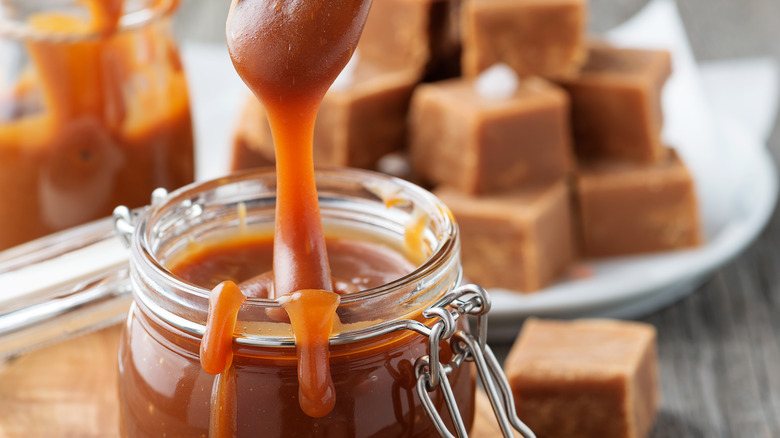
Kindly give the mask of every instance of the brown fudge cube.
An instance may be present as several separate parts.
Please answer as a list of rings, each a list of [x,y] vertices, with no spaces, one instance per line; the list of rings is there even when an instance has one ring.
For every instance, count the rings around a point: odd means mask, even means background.
[[[559,81],[561,85],[570,93],[572,105],[572,121],[575,143],[575,151],[581,159],[621,159],[639,162],[650,162],[660,159],[664,152],[661,134],[663,119],[661,105],[661,91],[671,72],[671,59],[668,52],[662,51],[613,48],[600,43],[593,43],[590,49],[588,61],[578,77]]]
[[[233,170],[237,170],[257,168],[272,166],[274,165],[274,160],[266,157],[264,153],[253,149],[255,146],[242,136],[235,136],[233,147],[233,154],[231,160]]]
[[[461,236],[461,255],[465,275],[472,281],[485,287],[502,287],[523,292],[533,292],[550,284],[563,273],[574,258],[570,204],[567,184],[559,181],[508,193],[477,197],[466,195],[450,188],[439,188],[434,192],[452,211],[458,223]]]
[[[474,421],[471,429],[469,433],[469,438],[492,438],[501,437],[502,433],[488,397],[482,389],[478,388],[475,395],[475,406]],[[522,438],[521,434],[515,431],[513,437]]]
[[[701,244],[700,229],[694,183],[687,169],[673,150],[667,150],[666,158],[657,163],[647,165],[603,162],[580,165],[576,179],[577,214],[579,218],[582,252],[585,257],[602,257],[669,250],[691,247]]]
[[[523,185],[558,180],[572,170],[574,161],[571,146],[568,96],[560,88],[540,78],[529,78],[521,81],[515,95],[507,99],[486,99],[477,93],[471,80],[456,79],[422,85],[415,90],[410,111],[410,148],[413,169],[421,178],[431,183],[449,185],[469,194],[488,193],[514,189]]]
[[[474,76],[496,63],[502,62],[508,64],[520,75],[536,75],[552,78],[570,77],[576,74],[585,61],[587,50],[587,39],[586,35],[587,19],[586,0],[470,0],[463,5],[463,43],[462,68],[464,75]]]
[[[656,415],[659,401],[658,384],[658,372],[655,329],[648,324],[605,320],[584,320],[567,322],[530,319],[525,322],[520,336],[512,348],[504,366],[515,398],[518,416],[540,437],[573,438],[641,438],[647,436]]]
[[[432,79],[458,76],[460,71],[461,40],[460,35],[460,4],[462,0],[374,0],[358,47],[361,56],[370,61],[383,63],[390,66],[412,68],[419,72],[421,78],[425,72]]]
[[[487,395],[483,389],[477,388],[475,396],[475,406],[474,419],[471,430],[469,432],[469,438],[492,438],[503,437],[502,432],[489,399]],[[512,430],[513,433],[512,438],[523,438],[519,432]]]
[[[349,166],[373,169],[380,158],[390,152],[403,149],[406,143],[407,128],[406,119],[412,92],[418,80],[415,72],[408,70],[389,70],[375,63],[361,60],[357,63],[351,84],[345,88],[329,90],[320,107],[314,132],[314,161],[317,166]],[[264,110],[259,102],[251,99],[245,112],[247,119],[238,131],[238,137],[243,139],[249,144],[248,148],[273,161],[273,144]],[[234,162],[234,170],[246,168],[242,163]]]
[[[271,166],[275,163],[273,144],[270,129],[264,109],[254,96],[250,96],[247,100],[242,111],[233,141],[233,150],[231,168],[235,170]]]

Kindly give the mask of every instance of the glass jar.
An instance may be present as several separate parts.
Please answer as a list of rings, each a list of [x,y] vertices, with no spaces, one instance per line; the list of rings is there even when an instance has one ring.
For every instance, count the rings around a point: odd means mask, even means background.
[[[178,49],[173,39],[170,20],[177,0],[3,0],[0,4],[0,187],[0,250],[57,231],[109,215],[116,205],[143,206],[157,186],[173,189],[192,182],[194,177],[193,138],[188,93]]]
[[[299,409],[295,346],[289,325],[271,317],[280,310],[277,301],[250,298],[240,311],[234,341],[236,427],[239,436],[285,437],[304,436],[373,437],[385,436],[426,437],[437,436],[437,429],[427,413],[418,388],[432,344],[442,364],[450,364],[443,371],[465,428],[471,427],[474,407],[475,373],[472,363],[457,360],[448,342],[430,342],[427,335],[438,330],[429,309],[460,287],[461,274],[457,228],[448,209],[430,193],[400,180],[363,170],[317,170],[317,183],[324,229],[327,236],[346,236],[355,240],[378,241],[423,261],[408,275],[379,287],[343,296],[337,312],[343,328],[330,338],[330,368],[336,391],[336,407],[325,418],[310,418]],[[271,169],[238,173],[226,178],[190,186],[156,200],[133,224],[130,261],[134,300],[124,329],[119,352],[121,415],[124,436],[209,436],[209,405],[214,377],[201,370],[198,353],[207,315],[209,291],[172,275],[165,267],[195,242],[204,243],[229,233],[272,232],[275,206],[275,175]],[[423,397],[453,430],[443,391],[432,391]],[[451,330],[466,333],[466,317],[457,319]]]

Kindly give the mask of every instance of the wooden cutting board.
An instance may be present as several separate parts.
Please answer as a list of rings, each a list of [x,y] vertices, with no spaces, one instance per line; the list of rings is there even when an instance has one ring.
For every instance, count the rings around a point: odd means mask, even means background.
[[[107,438],[118,437],[117,352],[121,326],[117,325],[32,352],[13,360],[0,364],[0,438],[52,438],[63,437],[86,438]],[[479,390],[474,428],[471,432],[471,438],[495,438],[501,436],[486,396]]]
[[[118,437],[117,354],[120,324],[99,331],[45,347],[10,361],[0,364],[0,437],[17,438],[55,438],[59,437],[100,438]]]

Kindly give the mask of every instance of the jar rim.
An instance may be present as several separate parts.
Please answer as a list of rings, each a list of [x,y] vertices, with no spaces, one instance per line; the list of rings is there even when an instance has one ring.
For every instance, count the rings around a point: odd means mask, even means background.
[[[425,213],[437,215],[431,220],[436,220],[443,225],[441,238],[437,236],[437,245],[431,249],[431,253],[408,274],[385,284],[341,297],[341,306],[364,303],[383,296],[388,293],[423,282],[427,277],[448,267],[452,260],[453,256],[457,257],[459,250],[458,229],[453,216],[449,209],[434,195],[416,185],[394,177],[367,170],[323,167],[315,170],[316,179],[338,178],[348,181],[360,181],[365,180],[387,184],[400,189],[404,194],[413,197],[415,203],[425,203]],[[170,193],[167,197],[152,203],[138,219],[136,229],[132,238],[133,262],[141,265],[155,277],[161,279],[184,294],[202,300],[208,300],[210,290],[193,284],[171,273],[155,255],[150,240],[152,236],[152,224],[161,218],[166,211],[191,199],[199,193],[204,194],[223,186],[271,178],[275,181],[275,172],[273,168],[240,171],[225,177],[203,182],[196,182]],[[282,307],[276,300],[260,298],[247,298],[243,307],[256,310]],[[181,321],[182,325],[187,326],[192,334],[202,334],[198,324],[190,324],[191,321]],[[244,337],[240,337],[236,340],[240,343],[255,344]],[[294,345],[289,340],[274,345]],[[457,283],[460,283],[461,272],[457,272]],[[147,307],[151,307],[146,301],[142,300]],[[350,332],[343,332],[347,337]],[[398,315],[399,319],[406,315]]]
[[[342,296],[341,303],[348,303],[376,297],[390,289],[419,280],[441,265],[454,244],[458,231],[452,214],[447,206],[430,192],[405,180],[376,172],[352,168],[341,168],[324,166],[315,170],[315,178],[334,174],[354,176],[364,176],[385,181],[399,186],[427,202],[439,212],[446,225],[445,229],[448,233],[432,254],[428,256],[422,264],[409,273],[389,283]],[[225,184],[237,183],[275,175],[273,168],[264,168],[238,171],[228,176],[207,181],[193,183],[171,192],[164,201],[151,205],[140,220],[142,225],[138,227],[146,232],[148,219],[170,204],[173,200],[191,197],[192,193]],[[153,268],[179,282],[197,296],[208,298],[210,290],[196,285],[174,275],[158,261],[149,248],[148,233],[137,233],[142,239],[138,241],[140,249]],[[246,302],[266,306],[280,306],[276,300],[261,298],[247,298]]]
[[[21,41],[30,41],[50,43],[76,43],[103,38],[106,36],[97,31],[83,33],[63,32],[52,32],[35,29],[24,21],[18,21],[0,14],[0,38]],[[138,7],[123,11],[115,33],[120,33],[145,27],[155,22],[170,16],[177,8],[180,0],[164,0],[160,2],[154,2],[146,7]],[[133,2],[124,2],[128,5]]]

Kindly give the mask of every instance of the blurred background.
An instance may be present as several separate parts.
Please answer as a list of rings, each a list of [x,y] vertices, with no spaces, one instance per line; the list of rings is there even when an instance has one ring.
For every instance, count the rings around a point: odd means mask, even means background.
[[[698,60],[712,60],[727,57],[742,57],[770,55],[780,59],[780,44],[778,32],[780,28],[780,3],[776,0],[678,0],[677,4]],[[224,26],[230,1],[226,0],[184,0],[177,21],[179,35],[189,40],[216,42],[224,40]],[[596,32],[608,30],[633,15],[647,4],[649,0],[590,0],[591,16],[591,29]]]
[[[780,62],[780,0],[677,0],[677,4],[696,58],[700,62],[732,58],[762,57],[769,56]],[[230,0],[185,0],[176,18],[176,30],[182,42],[192,41],[214,43],[224,42],[224,27]],[[645,6],[650,0],[590,0],[590,29],[597,33],[606,31],[628,19]],[[776,157],[780,147],[780,132],[776,126],[769,145]]]

